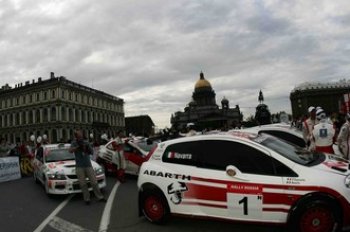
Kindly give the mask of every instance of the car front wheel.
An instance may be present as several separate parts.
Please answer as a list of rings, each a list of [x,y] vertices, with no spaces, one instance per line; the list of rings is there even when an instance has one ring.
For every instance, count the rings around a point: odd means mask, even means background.
[[[164,222],[166,219],[169,213],[168,207],[166,201],[162,195],[156,192],[151,192],[149,193],[145,193],[142,204],[142,211],[144,215],[150,222],[157,223],[159,224]]]

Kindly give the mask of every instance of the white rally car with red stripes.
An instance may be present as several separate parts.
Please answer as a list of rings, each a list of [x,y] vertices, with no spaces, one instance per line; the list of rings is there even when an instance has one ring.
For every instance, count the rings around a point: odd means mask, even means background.
[[[81,192],[81,190],[77,176],[75,170],[75,158],[74,153],[69,153],[70,144],[51,144],[47,145],[42,145],[42,147],[36,150],[35,157],[33,161],[33,165],[34,169],[33,175],[36,183],[40,183],[44,186],[45,190],[48,195],[53,194],[68,194]],[[91,159],[92,166],[95,171],[96,177],[98,184],[98,188],[106,188],[106,182],[103,168],[98,164]],[[93,190],[88,180],[89,191]]]
[[[142,164],[138,180],[139,196],[139,210],[150,222],[161,223],[171,214],[206,217],[256,223],[285,225],[293,231],[320,231],[324,232],[350,228],[350,177],[349,162],[340,158],[321,153],[311,153],[304,149],[286,142],[275,137],[264,134],[259,135],[245,132],[231,132],[224,134],[196,136],[166,141],[158,144],[152,153],[148,161]]]

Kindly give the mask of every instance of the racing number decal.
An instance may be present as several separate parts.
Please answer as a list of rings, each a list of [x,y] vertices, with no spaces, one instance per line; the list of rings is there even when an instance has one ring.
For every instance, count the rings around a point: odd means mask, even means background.
[[[248,198],[247,197],[243,197],[243,199],[239,201],[239,204],[243,203],[244,205],[243,204],[244,215],[248,215],[248,199],[247,201]]]
[[[227,199],[228,208],[228,212],[230,216],[240,218],[248,217],[251,218],[260,218],[262,213],[262,199],[263,201],[262,192],[262,188],[260,185],[240,184],[232,184],[228,186]]]

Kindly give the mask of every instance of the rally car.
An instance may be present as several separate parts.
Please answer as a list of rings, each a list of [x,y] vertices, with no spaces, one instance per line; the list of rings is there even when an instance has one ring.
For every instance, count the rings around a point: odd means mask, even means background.
[[[125,173],[134,175],[138,175],[141,164],[146,160],[148,152],[144,150],[131,140],[125,139],[123,142],[123,154],[125,158],[126,166]],[[105,171],[108,173],[116,173],[118,168],[118,152],[114,151],[112,143],[113,143],[113,139],[104,145],[101,145],[98,151],[97,156],[97,161],[100,165],[104,167]]]
[[[69,152],[70,144],[52,144],[48,145],[43,145],[42,153],[38,148],[35,153],[35,157],[33,161],[34,173],[34,179],[37,183],[41,183],[44,187],[47,194],[67,194],[81,192],[81,191],[75,170],[75,158],[74,154]],[[96,174],[96,179],[97,179],[99,188],[103,188],[106,187],[106,182],[103,168],[95,162],[91,160],[91,162]],[[89,190],[92,190],[91,186],[89,186]]]
[[[313,153],[278,138],[265,134],[256,134],[237,131],[223,134],[196,136],[166,141],[158,144],[156,149],[152,153],[148,161],[142,164],[137,184],[139,191],[139,213],[147,218],[150,222],[159,223],[164,222],[170,214],[221,219],[255,223],[287,225],[292,231],[318,231],[322,232],[335,231],[341,228],[350,228],[350,177],[349,162],[338,157],[322,153]]]

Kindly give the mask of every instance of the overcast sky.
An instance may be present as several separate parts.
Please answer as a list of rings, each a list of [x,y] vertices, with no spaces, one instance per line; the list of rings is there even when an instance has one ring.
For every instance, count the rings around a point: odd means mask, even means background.
[[[0,68],[1,86],[7,83],[11,85],[40,77],[47,80],[51,71],[57,76],[64,76],[68,79],[125,99],[125,116],[131,116],[149,114],[158,128],[169,127],[171,114],[177,111],[182,111],[190,100],[201,70],[216,92],[216,100],[219,105],[224,96],[229,100],[231,108],[239,104],[245,117],[254,114],[258,99],[259,90],[263,90],[265,101],[272,113],[282,111],[291,112],[290,93],[294,87],[304,82],[331,82],[350,77],[350,1],[346,0],[311,1],[301,0],[280,1],[198,0],[104,0],[100,1],[78,0],[0,0]]]

